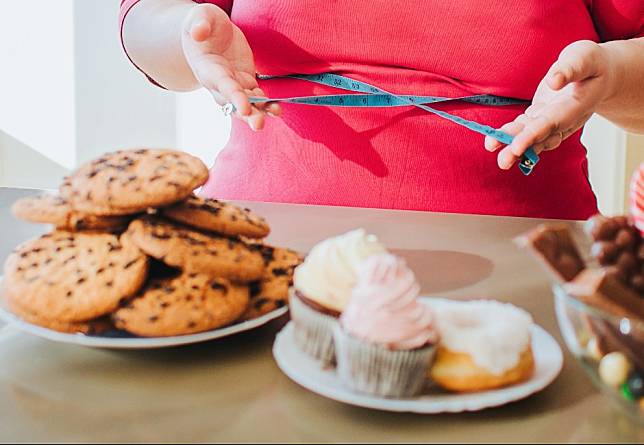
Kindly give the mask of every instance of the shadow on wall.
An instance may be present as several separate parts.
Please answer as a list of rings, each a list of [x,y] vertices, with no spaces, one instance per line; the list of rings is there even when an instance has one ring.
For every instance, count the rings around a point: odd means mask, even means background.
[[[7,135],[6,133],[0,132],[0,187],[48,188],[56,188],[60,182],[60,179],[68,173],[68,170],[48,159],[19,141]]]

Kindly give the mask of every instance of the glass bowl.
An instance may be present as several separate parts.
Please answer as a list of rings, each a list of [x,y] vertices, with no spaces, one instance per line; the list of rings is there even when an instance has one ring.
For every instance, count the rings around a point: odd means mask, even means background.
[[[590,376],[595,385],[615,401],[629,414],[639,422],[644,423],[644,394],[642,388],[644,377],[644,321],[619,317],[590,306],[567,294],[562,287],[555,285],[553,289],[555,297],[555,306],[559,327],[568,348]]]

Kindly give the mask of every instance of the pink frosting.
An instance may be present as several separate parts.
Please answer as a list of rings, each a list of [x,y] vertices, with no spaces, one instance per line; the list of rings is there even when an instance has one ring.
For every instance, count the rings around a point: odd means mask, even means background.
[[[361,264],[358,270],[358,281],[353,291],[348,305],[341,317],[341,325],[347,333],[355,337],[371,343],[379,344],[394,350],[406,350],[419,348],[436,342],[438,338],[431,309],[417,300],[420,289],[413,272],[408,268],[404,260],[389,254],[380,254],[371,257]]]

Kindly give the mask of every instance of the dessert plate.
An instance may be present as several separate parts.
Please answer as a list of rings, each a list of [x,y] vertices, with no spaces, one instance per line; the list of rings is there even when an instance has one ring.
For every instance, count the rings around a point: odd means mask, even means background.
[[[2,295],[0,291],[0,320],[8,324],[0,328],[0,332],[9,329],[14,329],[52,341],[95,348],[114,349],[155,349],[181,346],[209,341],[256,329],[282,316],[288,312],[288,307],[283,307],[256,319],[240,323],[223,328],[196,334],[181,336],[147,338],[137,337],[122,331],[116,330],[97,335],[71,334],[61,333],[28,323],[6,310],[2,302]]]
[[[525,398],[542,390],[554,381],[561,371],[563,364],[563,353],[557,342],[542,327],[534,326],[532,330],[532,347],[535,360],[535,372],[531,379],[521,384],[496,390],[467,394],[449,394],[429,387],[425,394],[414,398],[404,399],[390,399],[372,396],[351,391],[343,386],[334,369],[324,369],[318,362],[301,351],[294,342],[294,323],[290,322],[278,335],[274,344],[273,353],[279,367],[288,377],[308,390],[328,398],[348,404],[368,408],[396,412],[408,412],[424,414],[451,413],[480,410],[499,406]]]

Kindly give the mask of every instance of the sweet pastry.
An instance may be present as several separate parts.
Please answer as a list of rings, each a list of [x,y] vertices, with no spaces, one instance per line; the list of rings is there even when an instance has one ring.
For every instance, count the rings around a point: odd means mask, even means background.
[[[534,369],[534,360],[531,347],[531,334],[532,318],[528,313],[510,304],[486,300],[460,302],[435,299],[429,303],[437,316],[437,324],[440,340],[435,361],[430,372],[431,379],[441,387],[449,391],[462,392],[480,391],[498,388],[522,382],[530,378]]]
[[[222,278],[211,278],[207,276],[193,273],[182,273],[175,277],[158,279],[153,279],[141,292],[137,297],[128,302],[113,315],[113,320],[116,327],[136,335],[146,337],[160,337],[184,335],[202,332],[222,327],[235,322],[246,309],[249,302],[249,286],[234,284]]]
[[[202,161],[184,152],[169,150],[138,149],[123,151],[107,154],[82,166],[70,176],[60,189],[61,195],[70,201],[74,210],[93,215],[118,215],[139,213],[150,208],[170,205],[189,197],[196,188],[204,184],[208,178],[208,170]]]
[[[250,282],[260,279],[264,272],[264,263],[261,253],[252,249],[241,241],[231,238],[226,238],[204,233],[185,227],[179,226],[155,217],[149,216],[135,220],[131,223],[127,233],[136,245],[147,254],[165,263],[170,266],[179,268],[185,271],[203,274],[213,277],[219,277],[241,282]]]
[[[48,329],[63,333],[73,334],[98,335],[114,329],[114,327],[111,323],[109,317],[105,317],[84,322],[62,322],[57,320],[40,317],[20,307],[17,301],[5,299],[3,303],[5,308],[24,321],[28,323]]]
[[[141,336],[183,335],[214,329],[259,316],[285,305],[295,268],[302,260],[300,255],[287,249],[265,246],[259,241],[270,232],[264,219],[249,210],[218,201],[198,198],[193,195],[194,189],[205,182],[208,176],[207,168],[197,159],[179,151],[142,149],[111,153],[84,165],[62,182],[58,194],[44,194],[20,200],[13,205],[13,214],[26,221],[55,225],[57,230],[19,246],[6,261],[1,304],[15,315],[28,323],[64,333],[96,335],[116,329],[111,320],[115,320],[120,328]],[[250,287],[254,293],[250,306]],[[161,215],[176,220],[171,222]]]
[[[115,232],[126,229],[131,219],[123,216],[100,216],[82,213],[75,211],[67,200],[58,195],[44,193],[39,195],[23,198],[15,202],[12,207],[12,213],[16,218],[33,223],[50,224],[60,230],[77,231],[100,231]]]
[[[218,233],[229,236],[242,236],[254,239],[264,238],[270,234],[270,228],[265,219],[256,214],[249,209],[239,207],[233,204],[217,200],[191,196],[185,200],[161,210],[162,214],[167,218],[195,228]]]
[[[334,362],[333,328],[337,325],[339,316],[348,303],[353,289],[357,281],[357,270],[361,263],[371,256],[386,252],[385,248],[374,235],[368,235],[364,229],[358,229],[333,238],[326,239],[315,246],[308,255],[303,264],[296,268],[294,276],[294,287],[290,293],[289,303],[291,316],[295,327],[295,341],[303,351],[329,365]]]
[[[5,298],[37,317],[68,323],[88,321],[105,315],[116,309],[121,301],[134,295],[147,279],[148,259],[133,243],[122,242],[115,235],[57,231],[25,243],[12,253],[5,264],[3,285]]]
[[[257,249],[262,253],[266,266],[261,280],[250,284],[251,295],[249,307],[241,318],[243,320],[249,320],[258,318],[284,306],[288,305],[288,294],[290,286],[293,284],[293,277],[295,268],[301,264],[303,260],[302,256],[296,252],[288,249],[256,244],[249,247]]]
[[[339,325],[335,327],[334,334],[338,375],[344,385],[357,391],[383,397],[411,397],[422,391],[428,370],[435,351],[434,345],[438,339],[433,314],[430,308],[417,300],[420,288],[413,273],[401,259],[390,254],[380,254],[369,258],[358,268],[358,281],[352,292],[350,302],[341,316]]]

